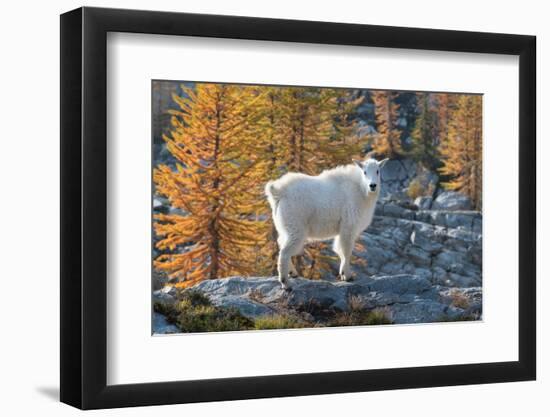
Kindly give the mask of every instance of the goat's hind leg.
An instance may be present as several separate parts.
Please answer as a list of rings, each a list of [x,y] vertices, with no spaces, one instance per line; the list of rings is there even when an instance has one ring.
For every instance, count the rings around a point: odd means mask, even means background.
[[[334,238],[333,245],[333,249],[334,251],[338,256],[340,260],[340,261],[342,265],[343,260],[342,247],[341,249],[340,242],[340,236],[338,235]],[[338,273],[336,276],[337,280],[338,279],[340,278],[340,274]]]
[[[279,253],[278,264],[279,280],[283,289],[287,290],[291,289],[288,283],[288,278],[290,270],[297,272],[291,262],[291,257],[300,253],[302,249],[304,242],[302,238],[289,238],[280,244],[280,249]]]

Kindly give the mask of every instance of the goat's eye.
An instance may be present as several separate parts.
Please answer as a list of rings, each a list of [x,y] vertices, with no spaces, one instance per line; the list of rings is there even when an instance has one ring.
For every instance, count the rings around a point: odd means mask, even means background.
[[[377,175],[379,175],[379,170],[377,170]]]

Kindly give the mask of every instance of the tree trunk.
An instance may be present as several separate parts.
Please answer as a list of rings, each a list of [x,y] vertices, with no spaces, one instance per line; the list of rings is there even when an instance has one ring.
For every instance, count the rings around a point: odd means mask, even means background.
[[[209,279],[214,279],[218,278],[219,270],[219,238],[217,222],[218,220],[218,215],[217,211],[218,207],[218,201],[215,201],[212,207],[212,211],[213,217],[209,224],[209,233],[211,237],[210,264],[210,268]],[[215,169],[214,179],[212,186],[213,190],[217,190],[219,187],[220,178],[219,173],[218,161],[220,150],[220,134],[219,134],[221,123],[221,116],[220,114],[221,110],[219,105],[221,98],[219,94],[216,106],[216,131],[213,158],[213,165]]]

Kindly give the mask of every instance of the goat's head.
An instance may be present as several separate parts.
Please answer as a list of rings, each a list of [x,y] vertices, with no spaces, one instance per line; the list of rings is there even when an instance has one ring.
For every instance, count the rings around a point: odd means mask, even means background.
[[[380,185],[381,181],[380,176],[380,171],[384,165],[388,160],[388,158],[378,161],[372,158],[368,158],[363,161],[353,160],[356,166],[360,168],[363,173],[363,179],[367,193],[378,193],[380,189]]]

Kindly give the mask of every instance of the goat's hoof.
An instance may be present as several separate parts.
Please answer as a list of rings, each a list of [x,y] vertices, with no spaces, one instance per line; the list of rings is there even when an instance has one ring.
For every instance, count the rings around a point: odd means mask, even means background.
[[[289,276],[293,278],[298,278],[299,274],[298,276],[297,272],[291,272],[290,271]]]
[[[287,292],[292,290],[291,289],[290,285],[287,282],[287,280],[283,280],[285,281],[280,281],[281,286],[282,290],[287,291]]]
[[[288,292],[292,291],[292,288],[287,284],[281,284],[281,287],[283,291]]]
[[[340,280],[344,282],[349,282],[353,280],[354,279],[350,276],[346,276],[345,274],[340,274],[339,277]]]

